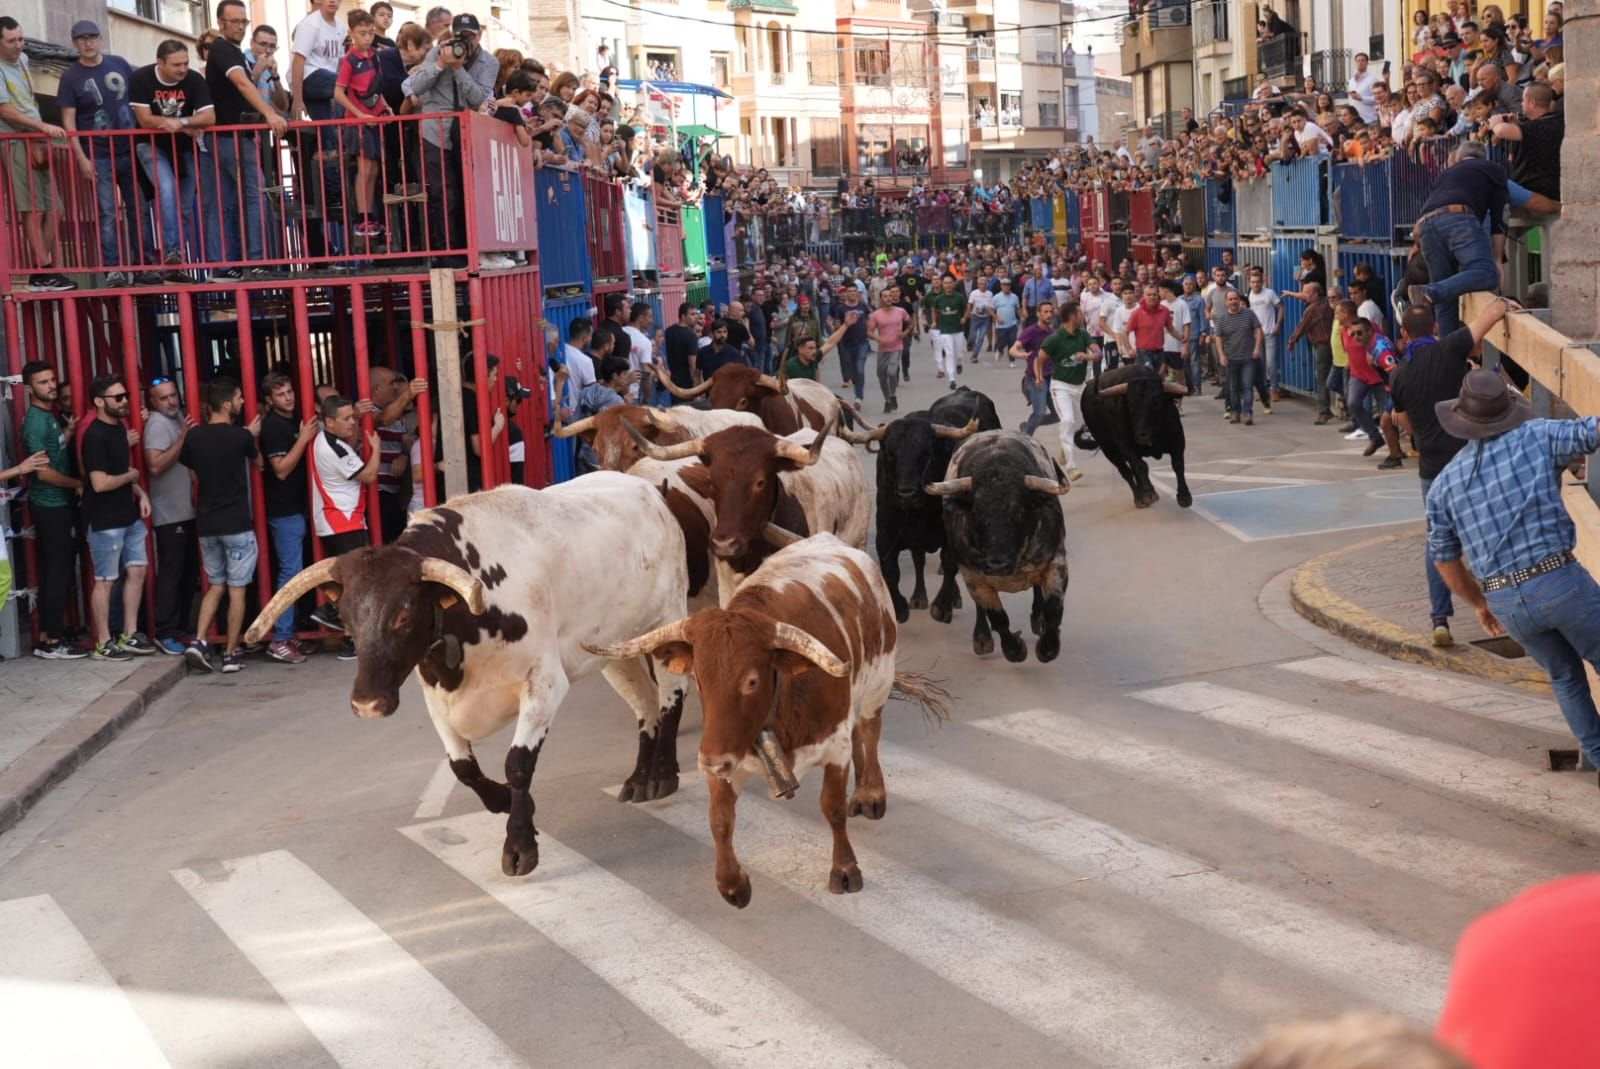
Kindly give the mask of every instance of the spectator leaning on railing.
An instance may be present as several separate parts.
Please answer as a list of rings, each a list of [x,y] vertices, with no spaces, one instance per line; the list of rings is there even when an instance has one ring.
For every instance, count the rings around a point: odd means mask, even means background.
[[[3,147],[12,201],[21,221],[24,237],[36,272],[30,276],[28,286],[31,291],[69,291],[77,286],[58,271],[56,262],[61,199],[51,168],[51,142],[43,139],[12,139]],[[37,133],[59,141],[65,134],[61,127],[43,121],[36,97],[28,58],[24,52],[25,38],[20,24],[10,16],[0,15],[0,133]]]
[[[212,43],[206,63],[206,82],[215,110],[217,125],[227,127],[264,122],[275,136],[283,136],[288,125],[252,79],[247,58],[241,48],[250,19],[244,0],[222,0],[215,8],[220,34]],[[258,262],[264,257],[264,232],[261,195],[262,178],[261,157],[263,150],[256,131],[245,129],[215,134],[215,154],[220,185],[224,250],[227,260]],[[236,279],[242,276],[238,267],[214,273],[213,278]],[[254,278],[269,274],[266,268],[255,267],[248,270]]]
[[[421,64],[406,81],[404,91],[418,100],[417,111],[425,115],[477,110],[492,94],[499,66],[493,56],[479,46],[480,27],[475,16],[464,14],[453,17],[450,37],[440,36]],[[458,249],[466,243],[459,133],[456,120],[429,120],[422,123],[423,156],[430,242],[434,248]],[[444,266],[465,266],[463,257],[449,257]]]
[[[72,137],[70,145],[81,175],[94,183],[101,264],[110,270],[104,284],[114,287],[128,283],[132,276],[120,269],[133,244],[137,243],[146,263],[155,259],[153,235],[145,213],[145,199],[135,183],[134,137]],[[100,132],[133,130],[136,126],[129,103],[129,87],[134,71],[125,58],[101,52],[101,29],[92,21],[82,20],[72,25],[71,39],[81,58],[60,75],[56,97],[64,129],[71,133],[82,131]],[[119,194],[124,211],[118,211]],[[128,237],[121,236],[125,225]]]
[[[196,200],[197,171],[196,139],[216,122],[216,114],[205,79],[191,69],[188,47],[181,40],[167,39],[157,47],[157,62],[136,71],[130,84],[130,104],[139,127],[154,132],[142,138],[135,151],[143,172],[157,193],[157,211],[165,271],[158,279],[146,271],[135,279],[141,284],[186,283],[194,280],[181,269],[186,260],[185,243],[203,259],[204,245],[200,238],[203,222]]]

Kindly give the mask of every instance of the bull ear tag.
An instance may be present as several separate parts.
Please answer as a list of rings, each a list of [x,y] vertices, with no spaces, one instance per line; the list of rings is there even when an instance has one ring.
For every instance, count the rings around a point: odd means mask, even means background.
[[[445,610],[458,603],[459,598],[452,593],[441,594],[435,603],[434,614],[434,629],[436,637],[429,649],[430,654],[436,650],[440,651],[447,668],[453,671],[459,668],[463,659],[463,651],[461,642],[458,636],[445,633],[443,615]]]
[[[441,595],[438,600],[440,610],[447,610],[459,603],[459,597],[452,592]]]

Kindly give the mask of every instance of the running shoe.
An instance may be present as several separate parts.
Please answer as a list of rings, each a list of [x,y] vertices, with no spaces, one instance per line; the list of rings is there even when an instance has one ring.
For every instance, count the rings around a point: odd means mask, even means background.
[[[305,662],[306,658],[295,643],[287,641],[273,643],[268,647],[267,654],[269,658],[280,663],[289,664],[301,664]]]
[[[243,654],[237,650],[235,651],[224,654],[221,664],[221,670],[225,675],[241,671],[244,666]]]
[[[157,648],[142,632],[135,632],[131,634],[125,633],[117,638],[116,643],[120,648],[131,655],[140,656],[146,656],[153,655]]]
[[[96,660],[116,662],[124,662],[133,660],[133,655],[125,650],[119,645],[113,641],[97,645],[90,654],[91,658]]]
[[[87,658],[89,654],[64,642],[55,643],[41,643],[35,646],[32,652],[36,658],[51,660],[71,660]]]
[[[174,638],[164,638],[157,641],[157,645],[161,652],[167,655],[174,656],[183,656],[185,651],[184,643]]]
[[[210,659],[210,649],[208,643],[200,639],[196,639],[187,646],[184,653],[186,663],[190,668],[201,672],[210,673],[216,671]]]

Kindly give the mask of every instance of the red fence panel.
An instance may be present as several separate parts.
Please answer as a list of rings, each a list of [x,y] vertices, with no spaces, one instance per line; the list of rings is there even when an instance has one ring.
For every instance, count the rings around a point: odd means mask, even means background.
[[[1129,231],[1135,238],[1155,237],[1155,207],[1153,190],[1135,190],[1128,193],[1129,211]]]
[[[618,283],[626,284],[630,276],[623,218],[622,189],[620,183],[586,173],[582,177],[584,187],[587,233],[593,282],[597,290]],[[677,255],[682,259],[681,247]]]
[[[657,204],[655,208],[656,222],[656,237],[659,273],[663,276],[682,276],[685,268],[680,211],[678,207]]]

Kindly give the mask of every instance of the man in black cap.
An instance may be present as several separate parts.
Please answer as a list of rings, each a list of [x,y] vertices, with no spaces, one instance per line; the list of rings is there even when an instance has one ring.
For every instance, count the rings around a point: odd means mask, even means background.
[[[523,432],[518,420],[519,407],[523,401],[533,396],[532,390],[521,384],[517,377],[508,375],[505,380],[506,407],[508,416],[508,443],[512,481],[518,485],[525,485],[525,442]]]
[[[1531,404],[1496,372],[1482,369],[1467,373],[1457,399],[1439,402],[1435,412],[1442,431],[1467,442],[1437,477],[1427,497],[1428,546],[1440,574],[1453,593],[1473,607],[1484,630],[1491,635],[1510,634],[1549,675],[1558,703],[1588,762],[1600,766],[1600,720],[1585,672],[1585,662],[1600,665],[1600,587],[1574,557],[1575,527],[1561,499],[1561,481],[1567,464],[1600,448],[1600,417],[1565,420],[1531,419]]]

